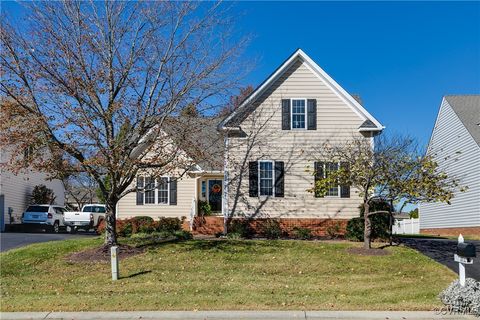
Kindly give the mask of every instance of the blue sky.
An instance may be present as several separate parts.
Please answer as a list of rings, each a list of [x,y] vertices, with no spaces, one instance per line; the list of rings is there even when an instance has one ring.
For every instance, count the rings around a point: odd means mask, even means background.
[[[297,48],[301,48],[344,88],[349,92],[360,94],[367,109],[391,132],[407,134],[418,138],[421,143],[427,143],[432,129],[442,96],[449,94],[480,94],[480,2],[284,2],[239,2],[233,9],[240,14],[238,31],[246,34],[251,33],[254,37],[245,54],[251,58],[259,58],[255,68],[244,81],[256,86]]]
[[[245,59],[257,59],[255,67],[244,80],[244,84],[258,85],[297,48],[301,48],[341,85],[349,92],[361,95],[365,108],[393,133],[408,134],[417,138],[421,144],[427,144],[442,97],[447,94],[480,94],[480,2],[254,2],[235,2],[231,13],[238,17],[235,33],[254,36],[245,52]],[[18,18],[20,6],[13,2],[2,2],[2,8]]]

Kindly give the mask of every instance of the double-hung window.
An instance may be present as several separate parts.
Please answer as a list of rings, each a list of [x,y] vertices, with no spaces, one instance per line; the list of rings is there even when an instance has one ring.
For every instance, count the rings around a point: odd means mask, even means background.
[[[325,163],[325,168],[324,172],[325,174],[325,178],[327,178],[331,172],[334,172],[339,170],[339,163],[335,162],[329,162]],[[330,185],[328,190],[326,194],[326,196],[331,196],[338,197],[340,189],[339,185],[337,181],[333,181]]]
[[[150,204],[172,204],[170,200],[171,194],[171,186],[172,182],[169,177],[162,177],[156,178],[151,176],[143,177],[139,176],[141,177],[137,177],[137,187],[140,190],[137,190],[137,205]]]
[[[145,177],[145,182],[144,203],[147,204],[155,204],[155,178],[151,177]]]
[[[304,99],[292,99],[291,102],[292,109],[291,112],[292,122],[291,120],[292,125],[292,129],[305,129],[306,127],[306,100]]]
[[[157,189],[158,195],[158,204],[168,204],[169,202],[169,191],[168,178],[166,177],[162,177],[158,179],[158,185]]]
[[[273,161],[259,161],[259,184],[260,188],[259,193],[260,196],[273,196],[274,194],[274,172]]]

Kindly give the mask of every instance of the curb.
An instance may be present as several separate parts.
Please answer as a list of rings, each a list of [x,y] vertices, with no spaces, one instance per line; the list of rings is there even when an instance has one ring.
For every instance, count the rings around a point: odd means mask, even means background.
[[[190,320],[201,320],[210,319],[214,320],[225,319],[231,320],[238,319],[265,320],[301,319],[346,320],[408,320],[412,319],[419,320],[441,319],[445,320],[462,319],[480,319],[480,318],[472,315],[461,315],[453,314],[449,315],[439,314],[433,311],[322,311],[196,311],[141,311],[135,312],[130,312],[4,312],[0,313],[0,319],[5,320],[41,320],[45,319],[60,320],[74,320],[115,319],[130,320],[139,319],[146,320],[150,319],[175,320],[181,319]]]

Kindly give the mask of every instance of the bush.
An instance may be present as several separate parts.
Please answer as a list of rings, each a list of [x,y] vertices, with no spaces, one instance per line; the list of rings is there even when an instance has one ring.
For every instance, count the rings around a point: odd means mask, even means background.
[[[295,239],[308,240],[312,239],[313,235],[311,230],[307,228],[295,227],[293,229],[293,236]]]
[[[331,239],[335,239],[339,237],[340,233],[341,227],[339,222],[335,222],[333,225],[329,225],[326,229],[327,236]]]
[[[204,216],[211,216],[212,214],[212,212],[211,205],[206,201],[199,200],[198,204],[198,208],[201,215]]]
[[[151,234],[155,232],[168,234],[173,235],[175,231],[180,231],[182,228],[182,221],[177,218],[160,218],[160,220],[155,222],[152,217],[144,216],[140,216],[127,219],[117,220],[116,223],[116,231],[118,236],[123,237],[130,237],[134,234],[140,233],[145,234]],[[102,221],[97,228],[97,232],[101,233],[105,233],[105,228],[106,222]]]
[[[176,218],[172,218],[162,217],[157,223],[157,225],[156,230],[160,232],[167,232],[174,233],[174,232],[182,229],[182,222],[180,219]]]
[[[277,220],[270,219],[266,220],[263,226],[263,236],[264,236],[268,239],[277,239],[281,237],[282,236],[282,232],[279,221]]]
[[[227,234],[227,238],[229,239],[236,240],[242,239],[242,235],[239,233],[233,232],[231,232]]]
[[[372,224],[372,230],[371,239],[388,239],[390,234],[389,230],[390,216],[389,214],[375,214],[370,216],[371,226]],[[362,204],[359,208],[360,213],[360,217],[351,219],[347,225],[345,237],[350,240],[357,241],[364,241],[364,208]],[[381,200],[377,200],[375,201],[371,201],[370,206],[370,212],[379,211],[387,211],[390,209],[390,205],[388,202]]]
[[[390,218],[388,214],[376,214],[370,217],[372,228],[371,239],[389,239],[389,220]],[[355,241],[364,241],[364,219],[365,218],[361,217],[350,219],[347,224],[345,237],[350,240]]]
[[[440,294],[440,298],[443,303],[448,306],[450,311],[456,312],[460,314],[471,314],[475,315],[480,316],[480,282],[477,281],[471,278],[467,278],[464,287],[461,286],[458,279],[452,282],[449,287]]]
[[[239,234],[241,238],[251,238],[253,237],[255,232],[254,231],[251,226],[249,221],[248,220],[240,219],[233,219],[230,223],[227,229],[228,233],[227,236],[228,238],[228,234],[232,233]]]
[[[188,240],[193,239],[193,236],[191,232],[184,230],[178,230],[173,233],[173,235],[179,240]]]

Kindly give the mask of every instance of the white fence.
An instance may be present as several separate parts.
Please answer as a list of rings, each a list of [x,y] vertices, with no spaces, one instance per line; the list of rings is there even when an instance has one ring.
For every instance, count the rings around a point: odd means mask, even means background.
[[[419,219],[415,219],[411,219],[399,220],[395,220],[395,222],[393,226],[392,225],[392,230],[393,234],[419,234],[420,232],[419,223]]]

